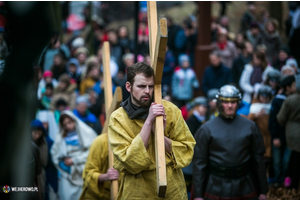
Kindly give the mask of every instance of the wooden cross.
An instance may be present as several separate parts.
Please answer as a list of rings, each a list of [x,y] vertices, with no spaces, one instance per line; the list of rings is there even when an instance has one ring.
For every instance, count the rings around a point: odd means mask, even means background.
[[[159,23],[159,28],[157,25],[157,10],[156,1],[147,1],[148,29],[149,27],[149,38],[150,62],[151,66],[154,70],[155,81],[154,90],[154,101],[158,104],[162,104],[162,98],[161,83],[163,71],[166,50],[167,42],[167,22],[166,18],[160,18]],[[165,154],[164,137],[163,116],[157,116],[155,123],[155,143],[156,165],[157,185],[158,197],[165,197],[167,186],[166,167]]]
[[[102,130],[102,133],[107,133],[109,120],[111,113],[118,108],[119,108],[120,104],[122,101],[122,92],[121,87],[117,87],[115,91],[114,96],[112,94],[112,84],[110,70],[110,53],[109,42],[104,42],[103,49],[102,47],[103,63],[103,68],[104,84],[105,104],[106,114],[106,118],[104,126]],[[111,182],[111,200],[116,200],[118,195],[118,180],[115,180]],[[109,147],[108,155],[109,163],[109,167],[110,169],[113,165],[114,159],[111,149],[110,145],[108,145]]]

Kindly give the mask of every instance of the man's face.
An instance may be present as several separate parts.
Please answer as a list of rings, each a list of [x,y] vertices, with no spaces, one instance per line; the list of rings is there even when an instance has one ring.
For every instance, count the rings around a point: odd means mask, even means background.
[[[55,56],[54,59],[54,65],[60,65],[62,62],[62,60],[60,56]]]
[[[62,90],[65,90],[67,86],[65,82],[59,82],[59,83],[58,87]]]
[[[211,65],[216,67],[220,65],[220,58],[219,58],[215,55],[211,55],[210,57],[210,61]]]
[[[98,78],[100,71],[98,67],[93,67],[93,68],[90,72],[89,74],[91,78],[92,77],[94,79],[98,79]]]
[[[82,115],[85,115],[87,110],[87,104],[83,102],[78,104],[77,104],[76,108],[78,112]]]
[[[253,14],[256,12],[256,6],[252,4],[248,6],[249,12]]]
[[[77,57],[77,58],[79,62],[79,63],[83,64],[85,62],[86,58],[86,54],[82,53],[80,53]]]
[[[32,133],[32,137],[35,142],[41,137],[43,133],[42,130],[33,130]]]
[[[126,67],[129,67],[133,65],[134,63],[134,59],[129,58],[125,60],[125,63]]]
[[[254,36],[258,35],[260,31],[259,28],[254,27],[256,28],[251,28],[250,30],[252,35]]]
[[[77,70],[76,67],[76,65],[74,64],[70,64],[69,70],[70,72],[75,74]]]
[[[292,94],[296,92],[297,91],[296,86],[296,82],[294,81],[290,87],[288,86],[286,87],[286,91],[290,94]]]
[[[267,30],[269,33],[273,33],[275,30],[275,28],[273,24],[272,23],[268,23],[267,28]]]
[[[52,96],[52,93],[53,89],[49,87],[47,87],[45,93],[45,95],[49,97],[50,96]]]
[[[119,37],[122,38],[126,38],[128,34],[127,29],[126,27],[121,27],[119,31]]]
[[[279,59],[280,61],[284,61],[288,58],[288,54],[284,51],[280,51],[279,54]]]
[[[237,109],[237,105],[238,105],[237,101],[223,101],[221,102],[223,109],[223,110],[225,114],[225,115],[229,116],[233,116],[236,113]]]
[[[131,99],[134,105],[141,107],[149,106],[152,102],[154,87],[154,77],[146,77],[141,73],[140,73],[135,76],[133,85],[132,85],[128,82],[126,82],[126,88],[129,93],[130,91]]]
[[[252,54],[253,52],[253,47],[251,43],[249,42],[247,42],[245,43],[246,51],[248,54]]]
[[[211,110],[215,110],[217,107],[217,101],[218,100],[214,99],[209,101],[209,105]]]
[[[116,42],[117,44],[117,34],[114,32],[109,32],[108,35],[108,39],[110,42],[115,44]]]
[[[200,105],[196,107],[197,112],[202,116],[205,116],[207,112],[207,106],[201,105]]]

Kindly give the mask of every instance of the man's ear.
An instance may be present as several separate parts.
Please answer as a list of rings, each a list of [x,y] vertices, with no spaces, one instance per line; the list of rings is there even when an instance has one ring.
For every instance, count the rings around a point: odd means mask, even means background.
[[[130,94],[131,91],[131,83],[127,81],[125,85],[126,89]]]

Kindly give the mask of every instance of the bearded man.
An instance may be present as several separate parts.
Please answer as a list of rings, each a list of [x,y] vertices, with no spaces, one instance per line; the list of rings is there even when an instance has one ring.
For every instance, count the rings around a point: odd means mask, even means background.
[[[225,200],[231,199],[234,200],[256,199],[265,200],[267,191],[268,191],[266,173],[263,156],[265,151],[264,143],[262,136],[254,122],[247,119],[236,114],[241,97],[239,90],[235,87],[231,85],[226,85],[221,87],[217,95],[217,105],[219,112],[219,116],[207,122],[196,132],[195,137],[197,144],[195,148],[194,161],[194,200],[212,199]]]
[[[183,118],[180,110],[172,103],[163,100],[161,104],[153,103],[154,83],[154,71],[150,66],[144,63],[137,63],[127,68],[127,77],[126,88],[130,95],[128,99],[121,103],[121,107],[112,113],[110,118],[108,132],[109,141],[113,153],[116,158],[113,167],[120,172],[124,172],[124,176],[121,182],[117,199],[138,199],[142,200],[146,199],[157,200],[162,199],[157,196],[156,167],[154,133],[154,123],[157,116],[163,116],[164,122],[164,136],[166,164],[167,184],[166,194],[164,199],[177,200],[186,200],[187,196],[185,182],[181,168],[188,166],[192,160],[194,151],[195,141],[190,131]]]

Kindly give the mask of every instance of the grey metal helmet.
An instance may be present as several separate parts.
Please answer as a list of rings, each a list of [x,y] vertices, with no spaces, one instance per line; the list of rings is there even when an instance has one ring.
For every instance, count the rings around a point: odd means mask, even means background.
[[[219,89],[214,88],[209,90],[208,89],[207,95],[207,99],[210,100],[216,99],[216,95],[218,94],[219,90]]]
[[[242,98],[240,91],[234,86],[232,85],[225,85],[221,87],[219,91],[216,95],[216,97],[218,100],[225,101],[238,101],[240,102]]]
[[[207,106],[208,102],[207,103],[207,98],[206,98],[202,96],[198,96],[200,97],[196,97],[194,100],[194,106],[201,105]]]
[[[219,111],[220,116],[224,116],[222,117],[229,119],[233,119],[236,115],[236,111],[237,113],[238,106],[241,101],[242,97],[240,92],[235,86],[231,85],[226,85],[221,87],[217,95],[216,94],[217,102],[217,107]],[[237,106],[234,114],[230,115],[226,114],[223,107],[222,102],[225,102],[237,102]]]

